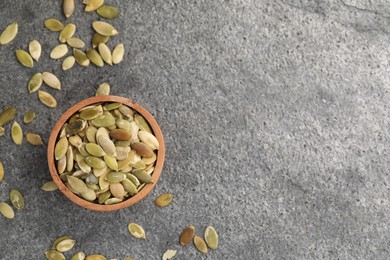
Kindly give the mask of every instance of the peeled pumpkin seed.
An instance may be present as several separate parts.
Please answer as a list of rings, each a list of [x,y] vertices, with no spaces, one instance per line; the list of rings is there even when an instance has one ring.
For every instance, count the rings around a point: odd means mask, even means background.
[[[109,139],[109,134],[107,129],[103,127],[102,127],[98,128],[98,129],[96,133],[96,140],[98,140],[100,136],[104,136],[104,137]]]
[[[123,61],[124,55],[124,50],[125,52],[124,45],[122,44],[118,44],[114,49],[112,53],[112,60],[113,64],[118,64]]]
[[[76,135],[74,136],[72,136],[68,138],[69,143],[75,147],[77,148],[81,146],[82,142],[81,138],[79,137],[81,136]]]
[[[24,115],[24,119],[23,120],[25,124],[31,123],[34,119],[36,115],[35,112],[31,111],[29,111]]]
[[[141,141],[147,145],[152,149],[154,150],[158,150],[159,148],[159,143],[156,137],[152,134],[146,131],[142,131],[142,130],[138,132],[138,136]]]
[[[70,259],[71,260],[84,260],[86,256],[84,252],[78,252],[74,254]]]
[[[13,107],[6,107],[0,114],[0,126],[4,126],[8,124],[11,120],[13,120],[16,114],[16,109]]]
[[[96,96],[100,96],[109,95],[110,93],[110,85],[107,83],[102,83],[98,88],[96,92]]]
[[[201,237],[197,236],[195,236],[194,239],[194,244],[197,249],[204,254],[207,254],[208,248],[207,250],[207,246],[205,242]]]
[[[66,160],[67,160],[66,164],[67,168],[66,168],[68,172],[72,171],[74,166],[74,157],[73,150],[71,146],[68,146],[67,152],[66,155]]]
[[[38,90],[42,84],[43,80],[42,79],[42,75],[41,73],[37,73],[33,75],[28,84],[28,87],[29,93],[32,93]]]
[[[44,91],[39,90],[38,93],[39,100],[45,105],[48,107],[53,108],[55,108],[57,106],[57,102],[55,98],[50,94]]]
[[[0,136],[3,136],[5,132],[5,130],[1,125],[0,127]]]
[[[110,191],[113,196],[120,199],[121,198],[126,194],[124,193],[126,193],[124,188],[122,184],[120,183],[110,183]]]
[[[169,260],[171,259],[176,255],[177,251],[175,250],[166,250],[163,255],[162,258],[162,260]]]
[[[38,61],[41,55],[41,47],[40,43],[36,40],[32,40],[29,44],[29,52],[31,56],[34,60]]]
[[[73,36],[76,30],[76,25],[72,23],[70,23],[66,25],[65,26],[61,32],[59,36],[59,41],[62,43],[66,43],[67,40]]]
[[[163,194],[157,197],[155,201],[155,204],[160,207],[165,207],[169,205],[173,199],[173,195],[169,193],[165,193],[167,194]]]
[[[129,233],[133,236],[137,238],[139,238],[146,239],[145,232],[143,228],[139,225],[135,223],[130,223],[128,226]]]
[[[123,160],[127,158],[128,154],[130,151],[130,147],[120,147],[116,146],[116,152],[117,156],[116,159],[119,160]]]
[[[97,140],[96,142],[96,137],[97,129],[95,127],[91,126],[89,126],[86,130],[86,137],[90,144],[91,143],[96,144]]]
[[[111,195],[110,191],[107,191],[103,193],[98,195],[98,202],[99,204],[103,204],[105,201],[111,197]]]
[[[122,106],[122,103],[116,102],[112,103],[110,103],[105,105],[104,108],[105,110],[109,111],[117,109]]]
[[[126,173],[127,180],[128,178],[134,185],[138,187],[139,185],[140,187],[140,182],[137,177],[136,178],[133,174],[129,173]]]
[[[73,122],[75,123],[68,124],[66,128],[66,133],[69,135],[73,135],[78,134],[85,129],[86,125],[87,124],[85,120],[79,119],[77,119]]]
[[[59,174],[65,173],[64,172],[66,168],[66,165],[67,161],[65,155],[64,157],[58,160],[57,163],[57,170]]]
[[[106,163],[101,159],[97,157],[91,156],[89,156],[85,158],[86,163],[93,168],[100,169],[104,168],[106,165]]]
[[[126,180],[126,174],[125,174],[121,172],[117,172],[113,171],[113,172],[108,173],[106,176],[107,181],[110,183],[118,183],[124,180],[125,178]]]
[[[89,201],[94,201],[96,198],[96,194],[94,190],[89,188],[88,189],[86,192],[82,193],[81,192],[81,196],[85,199]]]
[[[50,58],[55,59],[59,59],[63,57],[67,54],[68,50],[68,46],[65,44],[60,44],[53,48],[53,49],[50,54]]]
[[[157,157],[155,153],[154,153],[152,157],[143,157],[142,160],[145,164],[146,165],[148,166],[154,164],[157,159]]]
[[[153,183],[153,180],[150,175],[145,172],[145,170],[135,170],[131,173],[136,177],[141,181],[141,182],[149,184],[149,183]]]
[[[145,168],[146,173],[149,175],[151,175],[154,171],[154,167],[151,167],[148,169]]]
[[[104,36],[98,33],[95,33],[92,38],[92,47],[94,48],[99,47],[97,46],[101,43],[106,43],[109,39],[111,37],[107,36]]]
[[[128,179],[124,179],[121,183],[126,191],[132,196],[138,193],[137,188],[134,184],[133,182],[132,182]]]
[[[14,211],[11,206],[4,202],[1,202],[0,205],[0,213],[5,217],[9,219],[13,219],[15,214]]]
[[[75,240],[68,238],[69,239],[65,239],[59,242],[56,247],[56,250],[60,252],[65,252],[71,250],[74,246],[76,242]]]
[[[66,39],[68,40],[66,41],[68,45],[74,48],[79,48],[77,49],[84,48],[85,44],[81,39],[77,38],[68,38],[70,39]]]
[[[99,177],[99,185],[102,190],[109,188],[109,182],[105,180],[108,173],[107,172],[105,173]]]
[[[104,160],[107,166],[111,169],[115,171],[118,171],[118,165],[117,161],[115,157],[109,155],[105,155],[104,158]]]
[[[216,231],[212,226],[208,226],[205,231],[204,237],[207,244],[211,249],[217,249],[218,245],[218,239],[219,241],[218,235]]]
[[[23,140],[23,133],[22,129],[19,124],[15,121],[12,126],[11,133],[11,134],[13,141],[16,145],[21,145]]]
[[[138,155],[145,157],[152,157],[154,153],[153,154],[153,150],[147,145],[143,143],[139,142],[136,142],[131,144],[131,148],[136,151]]]
[[[12,189],[9,195],[11,203],[13,204],[15,208],[20,209],[24,208],[24,203],[25,205],[24,199],[22,195],[18,190],[14,189]]]
[[[93,27],[96,32],[103,36],[113,36],[118,34],[118,31],[110,24],[105,22],[99,21],[94,21],[92,24]]]
[[[86,3],[85,11],[88,12],[92,12],[96,10],[101,6],[104,4],[104,0],[89,0],[87,4]]]
[[[50,87],[54,89],[61,90],[61,83],[58,78],[58,77],[53,74],[54,73],[47,72],[43,72],[42,77],[43,81]]]
[[[99,15],[105,18],[110,19],[114,19],[119,15],[119,11],[116,7],[107,5],[102,5],[104,6],[101,6],[96,10]]]
[[[105,256],[99,254],[95,254],[93,255],[89,255],[84,259],[87,260],[107,260]]]
[[[51,19],[53,18],[45,20],[44,24],[46,28],[54,32],[62,31],[64,27],[62,23],[59,20],[55,19]]]
[[[63,11],[66,18],[68,18],[73,14],[74,10],[74,0],[63,0]]]
[[[73,54],[77,63],[82,66],[87,67],[89,66],[90,62],[90,61],[85,53],[80,50],[76,49],[74,49],[73,52]]]
[[[95,65],[99,67],[103,67],[104,65],[103,59],[97,51],[93,49],[87,49],[86,52],[86,54],[89,60]]]
[[[112,55],[110,50],[106,44],[104,43],[100,43],[98,46],[99,53],[101,57],[105,62],[111,66],[112,66]]]
[[[101,157],[105,155],[105,153],[103,149],[98,145],[94,143],[87,143],[85,147],[88,153],[96,157]]]
[[[7,26],[0,36],[0,44],[5,45],[11,42],[16,36],[18,32],[18,26],[17,22],[15,22]]]
[[[66,137],[62,137],[57,143],[55,146],[55,156],[56,160],[58,160],[64,157],[66,154],[68,146],[68,141]]]
[[[116,156],[116,152],[114,143],[108,138],[104,136],[99,136],[98,140],[97,140],[99,145],[101,146],[106,153],[107,154],[112,156]]]
[[[4,167],[1,161],[0,164],[0,182],[3,180],[4,176]]]
[[[57,251],[57,250],[52,249],[52,250],[47,251],[46,250],[45,255],[48,260],[66,260],[65,256],[60,252]]]
[[[70,239],[70,237],[66,236],[62,236],[58,238],[53,242],[52,249],[56,249],[57,246],[59,242],[60,242],[66,239]]]
[[[71,187],[75,190],[80,193],[83,193],[88,191],[88,188],[85,183],[81,180],[73,176],[68,176],[68,182]]]
[[[181,245],[184,245],[182,246],[189,244],[193,239],[195,235],[195,227],[193,226],[188,226],[190,227],[186,227],[182,232],[179,240]]]
[[[117,140],[124,141],[129,140],[131,138],[132,134],[128,131],[124,129],[114,129],[109,133],[110,137],[111,137]]]
[[[97,110],[93,108],[89,108],[91,109],[84,110],[80,113],[79,117],[85,120],[90,120],[94,119],[100,115],[100,112]]]
[[[22,50],[18,49],[20,50],[16,50],[16,55],[19,62],[24,66],[31,68],[33,67],[33,60],[29,53],[25,52],[27,51]]]
[[[68,57],[64,59],[62,65],[62,69],[65,71],[70,69],[74,66],[75,62],[75,57],[73,56],[68,56]]]
[[[134,120],[138,126],[141,130],[146,131],[150,133],[152,133],[152,130],[149,124],[145,119],[145,118],[138,114],[135,114],[134,116]]]
[[[44,144],[42,139],[38,134],[30,133],[28,132],[26,135],[26,139],[30,144],[35,145],[37,146],[42,145]]]
[[[45,183],[41,186],[41,188],[42,190],[47,191],[54,191],[58,189],[58,188],[54,181],[49,181]]]
[[[134,114],[134,111],[130,108],[128,106],[122,105],[123,106],[119,107],[119,111],[125,116],[129,118],[132,118]],[[138,130],[137,131],[138,133]]]
[[[106,205],[110,205],[119,203],[123,201],[123,199],[114,198],[110,198],[108,199],[103,203]]]

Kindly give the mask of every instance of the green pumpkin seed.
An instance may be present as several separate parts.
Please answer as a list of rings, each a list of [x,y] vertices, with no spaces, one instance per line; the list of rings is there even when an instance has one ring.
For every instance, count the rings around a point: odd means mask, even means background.
[[[110,183],[118,183],[126,179],[126,174],[125,174],[121,172],[111,172],[106,175],[107,182],[108,181]]]
[[[57,246],[59,242],[64,241],[62,240],[70,239],[70,237],[66,236],[62,236],[58,238],[53,242],[52,249],[56,249]]]
[[[112,53],[112,60],[113,64],[118,64],[123,61],[125,49],[123,44],[118,44],[114,49]]]
[[[61,90],[61,83],[58,78],[58,77],[53,74],[54,73],[47,72],[43,72],[42,76],[42,80],[50,87],[54,89]]]
[[[29,44],[29,52],[31,56],[34,60],[38,61],[41,55],[41,47],[40,43],[36,40],[32,40]]]
[[[86,256],[84,252],[78,252],[74,254],[70,259],[71,260],[84,260]]]
[[[115,171],[118,171],[118,165],[117,161],[115,157],[109,155],[105,155],[104,158],[104,160],[107,166],[111,169]]]
[[[7,26],[0,36],[0,44],[5,45],[11,42],[16,36],[18,32],[18,26],[17,22],[15,22]]]
[[[64,27],[59,36],[59,41],[62,43],[66,43],[67,40],[73,36],[76,30],[76,25],[72,23],[69,23]]]
[[[119,203],[123,201],[123,199],[115,198],[111,198],[107,199],[104,203],[106,205],[110,205]]]
[[[81,180],[73,176],[68,176],[68,182],[71,187],[76,191],[79,193],[83,193],[88,191],[88,188],[85,183]]]
[[[105,155],[105,153],[103,149],[98,145],[94,143],[87,143],[85,147],[88,153],[96,157],[101,157]]]
[[[39,90],[38,93],[39,100],[45,105],[48,107],[53,108],[55,108],[57,106],[57,102],[55,98],[50,94],[44,91]]]
[[[75,62],[75,57],[73,56],[67,56],[69,57],[65,58],[62,64],[62,69],[65,71],[70,69],[74,66]]]
[[[11,203],[13,204],[15,208],[20,209],[24,208],[24,203],[25,205],[24,199],[22,195],[18,190],[14,189],[12,189],[9,195]]]
[[[29,93],[32,93],[38,90],[42,84],[43,80],[42,79],[42,75],[41,73],[37,73],[33,75],[28,84],[28,87]]]
[[[111,195],[110,191],[107,191],[101,194],[99,194],[98,198],[98,202],[99,204],[103,204],[105,201],[111,197]]]
[[[122,103],[116,102],[112,103],[110,103],[105,105],[104,108],[105,110],[109,111],[117,109],[121,107],[122,105]]]
[[[128,106],[122,105],[123,106],[119,107],[119,111],[125,116],[128,118],[133,118],[134,114],[134,111],[130,108]],[[138,133],[138,130],[137,131]]]
[[[137,152],[137,154],[143,157],[147,157],[148,158],[153,156],[154,154],[152,149],[147,145],[141,142],[134,142],[136,143],[132,143],[131,146],[132,149]]]
[[[169,193],[165,193],[167,194],[163,194],[157,197],[155,201],[155,204],[160,207],[165,207],[169,205],[173,199],[173,195]]]
[[[177,251],[175,250],[166,250],[163,255],[162,258],[162,260],[169,260],[171,259],[176,255]]]
[[[53,49],[50,54],[50,58],[55,59],[59,59],[63,57],[67,54],[68,50],[68,46],[65,44],[60,44],[53,48]]]
[[[6,107],[0,114],[0,126],[4,126],[8,124],[11,120],[13,120],[16,114],[16,109],[13,107]]]
[[[77,63],[82,66],[87,67],[89,66],[90,62],[90,61],[85,53],[80,50],[76,49],[74,49],[73,52],[73,54]]]
[[[92,47],[95,48],[101,43],[106,43],[109,39],[111,37],[107,36],[104,36],[98,33],[95,33],[92,38]]]
[[[22,50],[18,49],[20,50],[16,50],[16,55],[19,62],[24,66],[31,68],[33,67],[33,60],[29,53],[25,52],[27,51]]]
[[[131,223],[128,225],[128,229],[131,235],[137,238],[139,238],[146,239],[145,232],[143,228],[139,225],[135,223]]]
[[[62,31],[64,27],[62,23],[59,20],[55,19],[51,19],[53,18],[45,20],[44,24],[46,28],[54,32]]]
[[[73,148],[70,146],[69,145],[67,150],[66,157],[66,161],[67,171],[69,172],[73,170],[74,164],[74,157]]]
[[[138,126],[141,130],[146,131],[150,133],[152,133],[152,130],[149,124],[145,119],[145,118],[138,114],[135,114],[134,116],[134,120]]]
[[[122,184],[120,183],[110,183],[110,191],[112,195],[116,198],[117,198],[121,199],[126,193],[124,188]]]
[[[89,108],[91,109],[84,110],[80,113],[79,117],[85,120],[92,120],[99,116],[100,114],[101,113],[97,110],[93,108]]]
[[[109,95],[110,93],[110,85],[107,83],[102,83],[98,88],[96,92],[96,96],[100,96]]]
[[[74,246],[76,242],[75,240],[68,238],[69,239],[65,239],[59,242],[56,247],[56,250],[60,252],[66,252],[72,249]]]
[[[159,143],[156,137],[152,134],[150,132],[144,131],[142,131],[142,130],[138,132],[138,135],[139,139],[153,150],[158,150],[159,148]]]
[[[186,227],[182,232],[179,239],[180,244],[184,246],[185,245],[189,244],[194,238],[195,234],[195,227],[193,226],[188,226],[190,227]]]
[[[86,150],[85,147],[85,145],[87,144],[83,143],[78,149],[81,155],[85,157],[90,155],[89,154]]]
[[[4,202],[1,202],[0,205],[0,213],[5,217],[9,219],[13,219],[15,214],[13,208],[12,210],[11,206]]]
[[[108,114],[104,114],[102,115],[101,115],[91,121],[91,124],[95,126],[96,127],[107,127],[115,125],[115,119],[112,115]]]
[[[1,125],[0,127],[0,136],[3,136],[5,132],[5,130]]]
[[[149,184],[149,183],[153,183],[153,180],[150,175],[145,172],[145,170],[135,170],[131,173],[136,177],[141,181],[141,182]]]
[[[58,160],[64,157],[66,154],[68,146],[68,141],[66,137],[62,137],[57,143],[55,146],[55,156],[56,160]]]
[[[31,111],[29,111],[24,115],[24,119],[23,120],[25,124],[31,123],[35,118],[36,115],[35,112]]]
[[[57,161],[57,170],[59,174],[65,173],[64,172],[66,168],[66,162],[67,164],[66,156],[64,156],[64,157]]]
[[[97,51],[93,49],[87,49],[86,52],[86,54],[89,60],[95,65],[99,67],[103,67],[104,65],[103,59]]]
[[[0,164],[0,182],[3,180],[4,176],[4,167],[1,161]]]
[[[75,5],[74,4],[74,0],[63,0],[63,11],[66,18],[68,18],[73,14]]]
[[[135,186],[133,182],[128,179],[124,179],[121,183],[126,191],[131,195],[133,196],[134,195],[138,193],[137,187]]]
[[[118,34],[118,31],[110,24],[105,22],[99,21],[94,21],[92,25],[95,31],[101,35],[104,36],[113,36]]]
[[[23,140],[23,133],[22,129],[19,124],[15,121],[12,126],[11,133],[11,134],[13,141],[16,145],[21,145]]]
[[[63,182],[67,182],[68,180],[68,176],[72,175],[72,172],[66,172],[61,174],[60,173],[60,178]]]
[[[110,132],[110,137],[114,138],[116,140],[122,141],[126,141],[130,139],[132,135],[130,132],[124,129],[115,129]]]
[[[106,44],[104,43],[100,43],[98,46],[99,53],[101,57],[105,62],[111,66],[112,66],[112,55],[110,50]]]
[[[106,163],[101,159],[96,157],[90,156],[89,156],[85,158],[86,163],[93,168],[100,169],[104,168],[106,165]]]
[[[128,154],[130,151],[130,147],[126,146],[128,147],[122,147],[116,146],[116,152],[117,156],[116,159],[119,160],[123,160],[127,158]]]
[[[128,178],[136,187],[140,186],[140,182],[137,177],[136,178],[133,174],[129,173],[126,173],[127,180]]]
[[[95,127],[91,126],[89,126],[86,130],[86,134],[87,140],[91,143],[96,144],[96,137],[97,129]]]
[[[119,11],[116,7],[107,5],[103,5],[97,9],[97,13],[101,16],[108,19],[114,19],[119,15]]]
[[[31,144],[37,146],[42,145],[44,144],[42,139],[38,134],[28,133],[26,135],[26,140]]]
[[[56,250],[53,249],[45,252],[46,259],[51,260],[66,260],[65,256],[60,252],[59,252]]]
[[[42,190],[47,191],[54,191],[58,189],[58,188],[54,181],[49,181],[45,183],[41,186],[41,188]]]
[[[79,48],[77,49],[84,48],[85,44],[81,39],[77,38],[68,38],[70,39],[66,39],[68,40],[66,41],[68,45],[74,48]]]
[[[204,236],[207,244],[210,248],[216,250],[218,246],[218,239],[219,241],[218,235],[215,229],[211,226],[210,226],[206,228]]]
[[[142,160],[145,164],[145,165],[149,166],[153,164],[157,159],[157,158],[156,154],[153,154],[153,156],[148,158],[146,157],[142,158]]]
[[[104,4],[104,0],[89,0],[86,5],[85,10],[87,12],[92,12],[96,10],[101,6]]]
[[[88,188],[87,192],[82,193],[80,194],[85,200],[92,201],[96,200],[96,194],[94,190],[89,188]]]
[[[74,136],[72,136],[68,138],[69,143],[75,147],[78,148],[80,147],[82,143],[82,138],[81,140],[80,136],[76,135]]]
[[[195,236],[194,239],[194,244],[197,249],[204,254],[207,254],[208,248],[207,250],[207,246],[205,242],[201,237],[197,236]]]
[[[80,119],[76,119],[73,123],[68,124],[66,128],[66,133],[69,135],[74,135],[78,134],[86,128],[87,122],[84,120]]]

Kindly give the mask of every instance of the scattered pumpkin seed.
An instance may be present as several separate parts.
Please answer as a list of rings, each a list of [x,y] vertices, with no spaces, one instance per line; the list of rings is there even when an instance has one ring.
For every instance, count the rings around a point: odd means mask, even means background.
[[[131,235],[137,238],[146,239],[145,232],[143,228],[139,225],[135,223],[131,223],[128,225],[128,229]]]
[[[39,100],[45,105],[48,107],[53,108],[55,108],[57,106],[57,102],[55,98],[50,94],[44,91],[39,90],[38,93]]]
[[[81,39],[77,38],[68,38],[70,39],[66,39],[68,40],[66,41],[68,45],[74,48],[79,48],[77,49],[84,48],[85,44]]]
[[[90,62],[90,61],[87,56],[83,51],[76,49],[74,49],[73,52],[73,54],[77,63],[82,66],[87,67],[89,66]]]
[[[51,249],[51,250],[45,252],[45,255],[48,260],[66,260],[65,256],[60,252],[56,251],[58,250]]]
[[[68,238],[69,239],[65,239],[59,242],[56,247],[56,250],[60,252],[66,252],[72,249],[74,246],[76,242],[75,240]]]
[[[99,254],[95,254],[93,255],[89,255],[84,259],[87,260],[107,260],[105,256]]]
[[[73,14],[74,10],[74,0],[64,0],[63,3],[63,11],[66,18],[68,18]]]
[[[98,88],[96,92],[96,96],[100,96],[109,95],[110,93],[110,85],[107,83],[102,83]]]
[[[176,255],[177,251],[175,250],[166,250],[163,255],[162,258],[162,260],[167,260],[171,259]]]
[[[188,244],[194,239],[195,233],[195,227],[193,226],[187,226],[182,232],[179,240],[181,245],[183,245],[183,246]]]
[[[58,188],[54,181],[49,181],[45,183],[41,186],[41,188],[42,190],[47,191],[54,191],[58,189]]]
[[[104,4],[104,0],[89,0],[87,4],[86,3],[85,11],[88,12],[92,12],[96,10],[101,6]]]
[[[16,55],[19,62],[24,66],[31,68],[33,67],[33,60],[29,53],[25,52],[27,51],[22,50],[18,49],[20,50],[16,50]]]
[[[62,69],[65,71],[70,69],[74,66],[75,62],[75,57],[73,56],[68,56],[68,57],[64,59],[62,65]]]
[[[4,176],[4,167],[1,161],[0,164],[0,182],[3,180]]]
[[[43,81],[50,87],[54,89],[61,90],[61,83],[57,76],[56,77],[53,73],[47,72],[43,72],[42,77]]]
[[[0,213],[5,217],[9,219],[13,219],[15,214],[14,211],[10,205],[4,202],[1,202],[0,205]]]
[[[205,231],[204,237],[207,244],[211,249],[217,249],[219,240],[218,235],[216,231],[212,226],[208,226]]]
[[[76,30],[76,25],[72,23],[70,23],[66,25],[65,26],[61,32],[59,36],[59,41],[62,43],[66,43],[67,40],[73,36]]]
[[[125,52],[124,45],[122,44],[118,44],[114,49],[112,53],[112,60],[113,64],[118,64],[123,61],[124,55],[124,50]]]
[[[31,133],[27,133],[26,135],[26,139],[30,144],[35,145],[37,146],[42,145],[44,144],[42,139],[39,135]]]
[[[54,32],[62,31],[64,27],[62,23],[59,20],[50,18],[50,19],[45,20],[44,24],[46,28]]]
[[[29,44],[29,52],[31,56],[34,60],[38,61],[41,55],[41,47],[40,43],[36,40],[32,40]]]
[[[0,44],[5,45],[11,42],[16,36],[18,32],[18,25],[16,21],[15,22],[7,26],[0,36]]]
[[[98,45],[98,49],[101,57],[105,62],[111,66],[112,66],[112,55],[110,50],[106,44],[105,43],[101,43]]]
[[[92,24],[93,27],[96,32],[103,36],[113,36],[118,34],[118,32],[111,24],[101,21],[94,21]]]
[[[30,123],[34,120],[36,115],[35,112],[30,110],[31,111],[26,112],[23,119],[24,123],[26,124]]]
[[[89,60],[95,65],[99,67],[103,67],[104,65],[103,59],[97,51],[93,49],[87,49],[86,52],[86,54]]]
[[[155,204],[160,207],[165,207],[169,205],[173,199],[173,195],[169,193],[165,193],[167,194],[163,194],[157,197],[155,201]]]
[[[11,120],[13,120],[16,114],[16,109],[13,107],[6,107],[0,114],[0,126],[4,126],[8,124]]]
[[[104,36],[96,32],[93,36],[92,39],[92,47],[94,48],[99,47],[97,46],[101,43],[106,43],[109,39],[110,37],[108,36]]]
[[[12,189],[9,195],[11,203],[13,204],[15,208],[20,209],[24,208],[24,203],[25,205],[24,199],[22,195],[18,190],[14,189]]]
[[[29,93],[32,93],[38,90],[42,84],[43,80],[42,79],[42,75],[41,73],[37,73],[33,75],[28,84],[28,87]]]
[[[53,48],[53,49],[50,54],[50,58],[55,59],[59,59],[63,57],[67,54],[68,50],[68,48],[66,44],[60,44]]]
[[[0,127],[0,136],[3,136],[5,132],[5,130],[1,125]]]
[[[119,11],[116,7],[107,5],[102,5],[104,6],[101,6],[96,10],[99,15],[105,18],[110,19],[114,19],[119,15]]]
[[[128,256],[123,259],[125,260],[133,260],[133,257],[129,256]]]
[[[86,256],[84,252],[78,252],[74,254],[70,259],[71,260],[84,260]]]
[[[21,126],[15,121],[12,126],[11,133],[12,138],[14,143],[17,145],[21,145],[23,140],[23,132]]]
[[[70,237],[66,236],[62,236],[58,238],[53,242],[52,249],[56,249],[57,246],[59,242],[60,242],[66,239],[70,239]]]
[[[201,237],[197,236],[195,236],[194,239],[194,244],[197,249],[204,254],[207,254],[208,248],[207,250],[207,246],[205,242]]]

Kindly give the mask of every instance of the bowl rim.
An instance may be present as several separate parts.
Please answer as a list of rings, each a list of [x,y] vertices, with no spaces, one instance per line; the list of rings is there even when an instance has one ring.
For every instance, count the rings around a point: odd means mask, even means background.
[[[104,96],[96,96],[85,99],[77,103],[64,112],[60,118],[58,119],[51,132],[47,149],[47,157],[49,170],[53,180],[61,192],[70,200],[79,206],[90,210],[99,211],[113,211],[128,207],[138,202],[146,197],[152,190],[159,180],[162,170],[165,158],[165,145],[163,136],[160,127],[155,119],[145,108],[129,99],[119,96],[108,95]],[[90,202],[78,196],[68,189],[60,178],[56,166],[54,155],[54,149],[57,138],[65,122],[76,112],[82,108],[99,102],[119,102],[128,106],[143,116],[149,124],[159,142],[159,149],[157,152],[157,158],[155,168],[152,175],[153,183],[145,185],[136,195],[117,204],[105,205]]]

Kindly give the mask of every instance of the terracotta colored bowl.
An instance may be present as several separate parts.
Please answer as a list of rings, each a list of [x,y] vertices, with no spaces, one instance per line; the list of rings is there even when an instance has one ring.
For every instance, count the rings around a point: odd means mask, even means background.
[[[165,157],[165,146],[163,136],[160,127],[152,115],[144,108],[138,104],[126,98],[115,96],[98,96],[86,99],[74,105],[62,115],[55,125],[51,133],[48,145],[48,164],[51,176],[61,192],[69,199],[76,204],[86,209],[98,211],[112,211],[121,209],[132,205],[138,202],[147,196],[155,186],[161,174]],[[55,145],[61,129],[64,124],[71,116],[82,108],[100,102],[120,102],[130,107],[139,113],[147,120],[159,142],[159,149],[157,153],[157,158],[154,171],[152,175],[153,183],[145,185],[140,191],[139,193],[128,199],[116,204],[108,205],[102,205],[87,201],[81,198],[69,190],[64,184],[62,180],[61,180],[57,171],[54,153]]]

